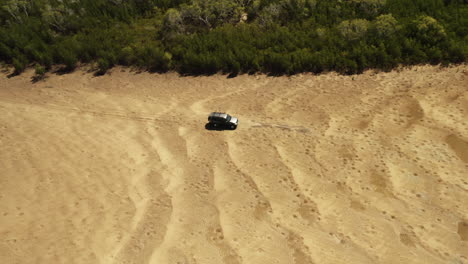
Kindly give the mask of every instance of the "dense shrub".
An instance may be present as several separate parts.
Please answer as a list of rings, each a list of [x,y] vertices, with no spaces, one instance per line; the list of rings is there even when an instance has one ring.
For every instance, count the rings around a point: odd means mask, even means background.
[[[444,64],[466,62],[468,53],[468,6],[466,1],[454,0],[262,0],[255,1],[245,0],[228,1],[224,0],[94,0],[60,1],[44,0],[36,1],[0,0],[0,61],[12,65],[19,74],[31,63],[48,70],[55,64],[65,65],[64,70],[72,71],[79,62],[96,64],[100,75],[116,64],[137,67],[151,71],[161,72],[173,70],[186,74],[239,73],[263,72],[273,74],[292,74],[302,72],[319,72],[332,70],[347,74],[358,73],[368,68],[391,69],[399,64],[440,63]]]

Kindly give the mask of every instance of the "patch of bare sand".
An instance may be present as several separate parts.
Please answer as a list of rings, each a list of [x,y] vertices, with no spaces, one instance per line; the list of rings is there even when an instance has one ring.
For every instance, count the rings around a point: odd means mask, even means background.
[[[101,78],[82,71],[64,75],[51,75],[44,81],[31,83],[32,70],[12,78],[0,75],[0,263],[229,263],[468,263],[468,66],[446,68],[422,66],[385,73],[368,72],[354,76],[342,76],[332,73],[316,76],[306,74],[289,77],[244,76],[228,79],[224,76],[196,77],[180,77],[175,74],[138,74],[117,68]],[[236,131],[209,131],[204,129],[207,113],[216,110],[229,112],[239,117],[240,125]]]

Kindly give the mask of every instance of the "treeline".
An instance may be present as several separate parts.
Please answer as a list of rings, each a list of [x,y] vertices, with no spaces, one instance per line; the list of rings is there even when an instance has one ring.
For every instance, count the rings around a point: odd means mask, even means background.
[[[388,70],[398,65],[408,65],[424,63],[443,64],[466,62],[468,55],[468,0],[462,0],[34,0],[0,0],[0,61],[13,66],[16,73],[21,73],[26,67],[35,66],[37,75],[42,75],[54,65],[63,65],[62,70],[71,71],[80,63],[91,63],[96,65],[97,73],[102,74],[115,65],[133,66],[151,71],[161,72],[172,70],[185,74],[210,74],[218,72],[234,74],[260,72],[275,74],[292,74],[302,72],[336,71],[348,74],[358,73],[369,68]]]

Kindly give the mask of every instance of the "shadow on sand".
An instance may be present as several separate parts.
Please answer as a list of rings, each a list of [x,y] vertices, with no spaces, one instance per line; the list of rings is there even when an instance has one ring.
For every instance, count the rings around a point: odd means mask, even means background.
[[[207,130],[214,131],[219,131],[230,130],[234,130],[229,128],[228,127],[220,126],[214,126],[214,125],[210,123],[206,123],[205,125],[205,129]]]

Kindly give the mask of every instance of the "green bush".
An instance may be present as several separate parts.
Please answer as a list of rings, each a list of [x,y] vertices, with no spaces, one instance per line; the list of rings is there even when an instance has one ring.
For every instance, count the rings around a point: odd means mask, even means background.
[[[122,65],[128,66],[134,64],[137,59],[135,53],[135,52],[132,47],[128,46],[121,49],[119,54],[118,57],[118,63]]]
[[[35,78],[38,80],[43,79],[45,75],[46,71],[45,67],[42,66],[38,64],[35,67]]]
[[[14,58],[12,63],[14,68],[14,72],[15,74],[19,74],[19,73],[23,72],[26,67],[26,63],[22,60],[20,59]]]
[[[98,75],[102,75],[106,73],[109,68],[110,70],[111,64],[108,60],[104,58],[100,58],[97,62],[98,66],[98,70],[97,73]]]

